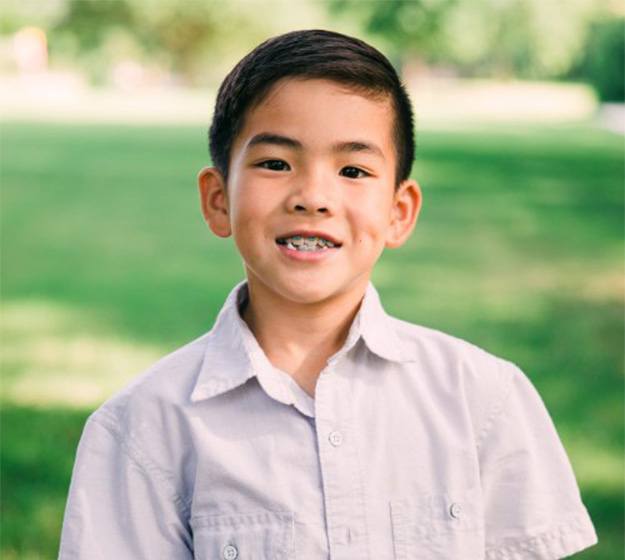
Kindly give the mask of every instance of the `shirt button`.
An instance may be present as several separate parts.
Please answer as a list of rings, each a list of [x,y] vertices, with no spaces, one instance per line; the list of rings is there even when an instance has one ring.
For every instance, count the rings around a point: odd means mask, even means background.
[[[223,556],[224,560],[235,560],[238,556],[238,549],[234,546],[229,544],[224,547],[223,552]]]
[[[461,505],[458,503],[452,503],[449,509],[449,511],[450,515],[454,518],[459,518],[461,513],[462,509]]]
[[[336,447],[341,445],[343,441],[343,437],[340,431],[332,431],[329,435],[329,440],[332,445]]]

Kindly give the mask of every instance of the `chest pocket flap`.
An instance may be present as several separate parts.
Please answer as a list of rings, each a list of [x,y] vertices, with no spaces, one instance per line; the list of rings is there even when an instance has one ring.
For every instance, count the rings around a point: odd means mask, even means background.
[[[482,501],[478,489],[464,491],[444,493],[427,494],[390,501],[395,560],[413,560],[417,559],[438,560],[449,560],[473,558],[481,558],[484,550],[484,525]]]
[[[253,512],[196,516],[190,520],[194,538],[194,557],[201,560],[264,560],[269,558],[279,560],[289,560],[294,558],[294,520],[293,513],[288,511],[257,511]]]

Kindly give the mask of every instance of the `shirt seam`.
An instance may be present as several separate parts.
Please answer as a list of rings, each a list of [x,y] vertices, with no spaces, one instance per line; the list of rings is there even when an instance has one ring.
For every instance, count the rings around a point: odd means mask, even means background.
[[[567,519],[536,535],[519,540],[486,548],[486,560],[515,560],[523,558],[528,558],[527,554],[532,554],[532,558],[543,560],[557,560],[584,549],[597,542],[595,534],[590,529],[588,513],[585,509],[581,509],[569,515]],[[566,538],[574,534],[579,535],[576,542],[565,542]]]
[[[152,475],[167,487],[172,501],[178,510],[182,517],[187,518],[190,510],[190,504],[179,495],[175,489],[168,474],[151,460],[147,456],[135,443],[124,438],[118,430],[116,426],[116,419],[108,414],[101,411],[98,417],[92,416],[90,420],[104,428],[112,435],[126,455],[144,474],[148,476]],[[134,439],[130,434],[128,438]]]
[[[505,381],[505,385],[499,397],[492,407],[490,413],[485,421],[476,438],[476,447],[479,452],[484,440],[490,432],[496,421],[502,413],[505,407],[505,405],[512,391],[512,379],[513,375],[509,375]],[[498,359],[497,361],[499,370],[502,370],[503,361]]]

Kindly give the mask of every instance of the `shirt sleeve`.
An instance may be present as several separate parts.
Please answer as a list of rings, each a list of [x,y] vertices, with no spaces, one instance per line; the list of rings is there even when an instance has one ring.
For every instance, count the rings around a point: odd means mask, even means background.
[[[142,456],[139,451],[128,444],[108,421],[92,416],[87,422],[79,444],[66,507],[60,545],[59,560],[168,559],[184,560],[193,558],[190,532],[183,513],[183,506],[166,475]]]
[[[572,467],[552,420],[540,396],[530,381],[520,369],[510,362],[503,362],[503,367],[507,369],[502,396],[496,404],[479,437],[478,446],[485,512],[486,560],[553,560],[567,557],[597,543],[598,539],[590,517],[583,503]]]

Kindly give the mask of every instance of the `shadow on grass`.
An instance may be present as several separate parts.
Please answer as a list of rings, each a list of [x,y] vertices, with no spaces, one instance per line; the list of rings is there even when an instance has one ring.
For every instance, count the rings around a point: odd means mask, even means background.
[[[4,403],[1,410],[2,491],[1,556],[6,559],[56,558],[63,515],[76,449],[88,412],[61,408],[47,409],[14,406]]]
[[[623,523],[624,515],[623,498],[622,493],[616,493],[596,488],[582,489],[582,493],[585,504],[593,521],[599,540],[598,544],[576,555],[579,560],[614,560],[622,558],[624,548]]]

